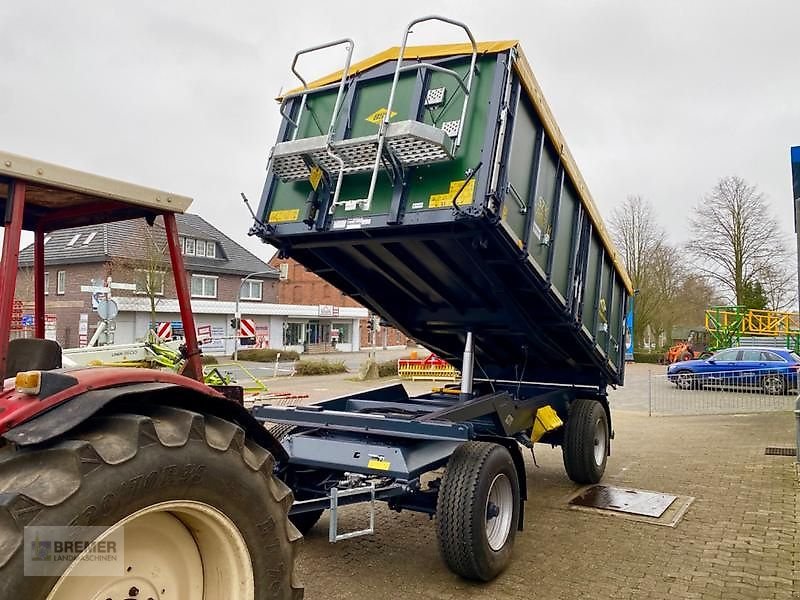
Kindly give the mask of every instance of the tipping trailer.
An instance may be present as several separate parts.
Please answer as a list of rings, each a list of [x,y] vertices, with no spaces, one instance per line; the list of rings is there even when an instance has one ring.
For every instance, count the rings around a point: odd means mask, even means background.
[[[291,68],[302,86],[280,98],[281,126],[269,159],[265,186],[251,232],[268,242],[458,368],[462,373],[461,386],[411,398],[400,384],[298,407],[260,406],[253,411],[282,441],[289,459],[278,464],[279,476],[296,492],[290,518],[305,533],[328,508],[330,541],[372,532],[376,499],[396,510],[414,510],[436,516],[440,552],[450,569],[467,578],[490,581],[508,564],[516,531],[522,528],[527,486],[522,450],[540,443],[562,446],[567,475],[578,484],[595,483],[602,477],[613,435],[606,389],[624,382],[624,322],[632,285],[517,41],[476,42],[467,25],[433,15],[410,22],[400,46],[352,65],[353,40],[343,39],[297,52]],[[298,69],[298,58],[337,45],[345,49],[343,70],[309,84]],[[464,31],[469,43],[412,47],[406,44],[412,28],[435,19]],[[371,502],[370,526],[358,532],[339,533],[337,513],[341,505]]]

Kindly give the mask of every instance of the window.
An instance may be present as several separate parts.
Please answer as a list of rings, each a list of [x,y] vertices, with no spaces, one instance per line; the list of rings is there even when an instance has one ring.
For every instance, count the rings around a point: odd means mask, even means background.
[[[195,240],[192,238],[185,238],[185,255],[195,256]]]
[[[206,242],[203,240],[195,240],[195,255],[199,257],[206,257]]]
[[[49,294],[49,272],[45,272],[44,275],[44,294],[47,295]]]
[[[217,276],[197,275],[191,275],[191,294],[193,297],[206,298],[217,298]]]
[[[136,269],[134,273],[134,282],[136,286],[135,294],[142,294],[150,296],[164,296],[164,288],[165,272],[161,270]]]
[[[338,343],[342,343],[344,344],[351,343],[351,327],[350,323],[338,322],[333,322],[331,325],[331,337],[337,337],[334,334],[334,330],[338,330]]]
[[[66,271],[57,271],[57,294],[62,296],[65,292],[66,284]]]
[[[240,299],[245,300],[255,300],[260,301],[262,298],[262,281],[258,280],[247,280],[242,283],[240,291]]]
[[[282,282],[288,280],[289,270],[289,263],[281,263],[279,266],[279,278]]]
[[[761,354],[758,350],[749,349],[742,351],[742,356],[740,360],[745,361],[752,362],[756,362],[760,360]]]
[[[290,323],[285,323],[284,330],[284,345],[290,346],[293,345],[299,345],[304,343],[305,339],[304,333],[306,328],[304,323]]]
[[[97,233],[96,231],[92,231],[86,238],[83,242],[83,246],[89,245],[96,235]]]
[[[773,352],[767,351],[761,351],[760,353],[761,357],[760,360],[766,362],[787,362],[783,358]]]
[[[69,242],[67,242],[66,246],[70,247],[75,245],[76,241],[77,242],[81,235],[81,233],[77,233],[71,238]]]
[[[207,243],[206,241],[206,256],[209,258],[216,258],[216,243],[212,241],[208,241]]]
[[[733,361],[737,360],[737,355],[739,351],[734,349],[732,350],[728,350],[722,351],[713,356],[716,361]]]
[[[185,254],[185,238],[183,237],[179,237],[179,243],[181,254]]]

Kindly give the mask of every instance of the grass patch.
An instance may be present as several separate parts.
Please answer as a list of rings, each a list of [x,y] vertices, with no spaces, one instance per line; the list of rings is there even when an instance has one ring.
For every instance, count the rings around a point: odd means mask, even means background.
[[[329,361],[325,359],[319,360],[301,360],[295,364],[296,375],[300,376],[307,375],[325,375],[343,373],[348,372],[344,361]]]
[[[275,362],[279,353],[281,361],[294,361],[299,360],[299,355],[296,351],[292,351],[271,349],[240,349],[238,352],[238,359],[243,361],[264,362]]]

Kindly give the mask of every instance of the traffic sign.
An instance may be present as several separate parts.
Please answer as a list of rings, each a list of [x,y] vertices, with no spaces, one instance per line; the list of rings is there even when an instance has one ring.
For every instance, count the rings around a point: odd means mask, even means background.
[[[172,339],[173,335],[172,326],[172,322],[163,322],[157,324],[156,332],[158,339],[166,341]]]
[[[247,337],[245,338],[255,337],[256,333],[256,327],[254,319],[241,319],[239,333],[240,337]]]

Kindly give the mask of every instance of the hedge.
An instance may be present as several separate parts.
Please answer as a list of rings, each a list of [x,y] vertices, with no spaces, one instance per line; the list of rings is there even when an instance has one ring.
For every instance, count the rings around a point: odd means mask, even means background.
[[[299,360],[299,355],[296,351],[292,351],[271,349],[240,349],[238,352],[238,360],[258,362],[275,362],[279,353],[281,361],[294,361]]]
[[[661,364],[664,362],[664,353],[660,352],[634,352],[634,362],[638,363]]]
[[[307,375],[327,375],[348,372],[344,361],[329,361],[325,359],[319,360],[301,360],[295,364],[296,375],[300,376]]]
[[[389,360],[382,362],[378,363],[378,376],[382,378],[392,376],[398,376],[397,360]]]

